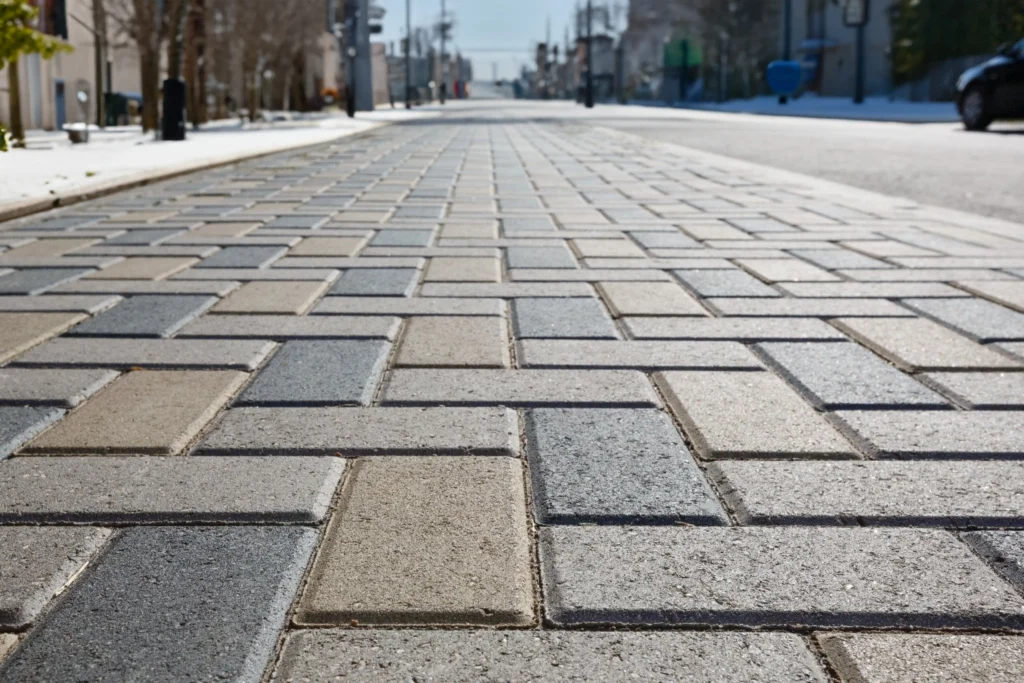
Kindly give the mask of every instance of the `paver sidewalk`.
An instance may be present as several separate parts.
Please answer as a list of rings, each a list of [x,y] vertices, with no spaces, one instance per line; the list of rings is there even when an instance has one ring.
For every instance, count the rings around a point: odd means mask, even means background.
[[[1024,654],[1024,227],[935,209],[573,123],[517,121],[487,109],[443,119],[397,125],[361,137],[202,173],[0,226],[0,681],[765,681],[999,681],[1020,679]]]

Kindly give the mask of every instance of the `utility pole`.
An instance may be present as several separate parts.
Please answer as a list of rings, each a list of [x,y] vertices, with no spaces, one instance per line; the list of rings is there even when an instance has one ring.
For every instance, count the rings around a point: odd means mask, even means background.
[[[440,48],[440,79],[439,94],[440,104],[444,105],[446,100],[447,78],[446,80],[447,64],[445,54],[447,31],[447,21],[445,0],[441,0],[441,25]]]
[[[406,0],[406,15],[407,35],[405,49],[405,103],[406,109],[412,109],[411,94],[411,42],[412,38],[411,15],[411,0]]]
[[[586,70],[587,74],[586,79],[585,102],[586,108],[594,108],[594,102],[593,60],[593,25],[592,0],[587,0],[587,14],[586,65]]]
[[[104,79],[106,44],[106,21],[103,0],[92,0],[93,20],[93,30],[95,46],[94,57],[96,100],[96,123],[101,128],[105,128],[105,96]]]
[[[792,0],[784,0],[783,54],[782,56],[784,61],[789,61],[791,57],[792,27]],[[788,101],[788,97],[782,94],[779,98],[779,105],[785,105]],[[825,10],[823,9],[823,15]]]

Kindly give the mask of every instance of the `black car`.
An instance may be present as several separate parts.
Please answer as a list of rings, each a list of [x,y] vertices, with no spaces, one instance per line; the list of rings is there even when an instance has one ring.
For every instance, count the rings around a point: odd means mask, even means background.
[[[997,56],[964,72],[957,81],[957,107],[967,130],[985,130],[995,119],[1024,118],[1024,39],[1014,44],[1002,48]]]

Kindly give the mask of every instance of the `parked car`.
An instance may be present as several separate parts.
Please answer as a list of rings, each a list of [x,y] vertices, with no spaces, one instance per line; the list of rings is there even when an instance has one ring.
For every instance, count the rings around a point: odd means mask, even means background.
[[[1002,47],[998,55],[987,61],[964,72],[957,81],[957,106],[965,127],[969,130],[979,131],[984,130],[996,119],[1024,118],[1024,38],[1015,44]]]

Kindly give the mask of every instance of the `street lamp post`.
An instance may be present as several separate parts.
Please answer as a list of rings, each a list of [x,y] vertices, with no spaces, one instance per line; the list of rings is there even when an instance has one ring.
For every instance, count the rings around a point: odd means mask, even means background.
[[[585,104],[586,108],[594,108],[594,102],[593,58],[593,33],[592,10],[592,0],[587,0],[587,28],[586,51],[586,70],[587,74],[585,92]]]
[[[407,34],[405,49],[405,103],[406,109],[412,109],[411,96],[411,24],[411,0],[406,0],[406,12]]]
[[[439,94],[440,104],[444,105],[446,98],[447,79],[446,78],[447,65],[445,55],[447,25],[445,0],[441,0],[441,17],[440,56],[440,79]]]

